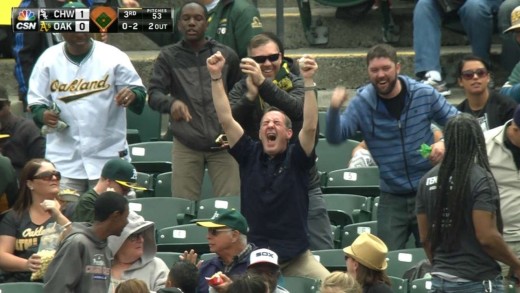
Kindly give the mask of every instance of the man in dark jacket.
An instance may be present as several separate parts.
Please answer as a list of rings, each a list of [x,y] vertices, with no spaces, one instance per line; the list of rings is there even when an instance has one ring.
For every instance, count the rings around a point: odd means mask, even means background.
[[[213,187],[213,196],[238,195],[240,188],[238,168],[236,163],[223,146],[218,144],[216,140],[223,132],[218,121],[212,101],[211,92],[211,77],[205,65],[206,59],[217,51],[221,51],[226,57],[228,61],[221,77],[228,90],[239,80],[240,74],[237,55],[229,48],[211,39],[203,37],[208,26],[207,12],[204,6],[195,2],[189,2],[182,7],[180,17],[178,21],[178,27],[184,36],[180,42],[162,49],[155,63],[149,90],[149,104],[151,108],[162,113],[170,114],[171,128],[174,138],[173,155],[172,194],[176,197],[182,197],[194,200],[200,199],[202,182],[205,166],[207,166]]]
[[[292,120],[293,133],[299,133],[303,122],[303,111],[304,87],[303,78],[290,72],[292,60],[284,58],[284,50],[283,45],[276,35],[266,32],[253,37],[248,48],[250,58],[242,58],[241,69],[248,76],[237,83],[229,93],[229,97],[234,117],[244,129],[247,135],[255,139],[259,139],[260,122],[265,110],[271,107],[275,107],[283,111]],[[315,164],[310,172],[310,181],[308,193],[309,197],[309,212],[308,219],[309,237],[311,250],[332,249],[333,243],[329,220],[320,186],[320,181]],[[295,142],[297,136],[295,134],[290,141]]]
[[[9,135],[8,137],[0,140],[0,153],[9,158],[18,175],[21,170],[28,161],[35,158],[45,158],[45,148],[46,142],[44,137],[40,134],[40,130],[32,120],[17,116],[12,114],[10,103],[6,89],[0,86],[0,134]]]
[[[197,222],[199,226],[208,228],[208,242],[211,252],[218,254],[213,258],[199,264],[199,274],[198,293],[209,293],[209,287],[207,277],[209,278],[218,272],[225,274],[224,278],[236,276],[245,273],[248,267],[251,252],[257,248],[253,244],[247,244],[247,235],[249,228],[246,220],[240,212],[235,210],[218,209],[211,219]],[[197,261],[197,255],[192,249],[189,253],[185,252],[181,259],[193,263]]]

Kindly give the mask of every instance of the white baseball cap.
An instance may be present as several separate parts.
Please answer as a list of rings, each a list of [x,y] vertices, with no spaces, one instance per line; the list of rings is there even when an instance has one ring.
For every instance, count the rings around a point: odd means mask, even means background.
[[[273,251],[268,249],[262,248],[251,252],[250,257],[250,262],[249,266],[251,266],[260,263],[269,263],[274,265],[278,267],[278,255]]]

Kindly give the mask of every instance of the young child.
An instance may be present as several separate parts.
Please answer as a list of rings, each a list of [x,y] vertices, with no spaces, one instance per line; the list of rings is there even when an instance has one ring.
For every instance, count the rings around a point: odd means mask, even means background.
[[[169,273],[168,278],[166,282],[166,287],[156,292],[158,293],[196,293],[198,283],[199,275],[197,267],[193,264],[188,262],[183,261],[179,261],[172,266]]]

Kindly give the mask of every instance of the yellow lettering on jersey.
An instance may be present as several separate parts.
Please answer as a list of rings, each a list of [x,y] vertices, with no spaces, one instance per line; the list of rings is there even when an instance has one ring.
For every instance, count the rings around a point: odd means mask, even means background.
[[[87,90],[94,90],[95,92],[99,92],[99,90],[104,90],[109,88],[111,86],[107,82],[109,76],[106,74],[103,78],[99,80],[87,81],[83,79],[75,79],[69,83],[62,83],[58,80],[52,81],[50,86],[51,92],[73,92]]]
[[[28,238],[26,239],[17,239],[15,242],[15,251],[25,251],[34,246],[37,246],[38,244],[38,238]]]
[[[35,228],[37,229],[33,231],[33,229],[29,228],[25,229],[22,233],[22,237],[26,238],[31,237],[38,237],[43,235],[44,230],[44,226],[39,226],[41,227]]]

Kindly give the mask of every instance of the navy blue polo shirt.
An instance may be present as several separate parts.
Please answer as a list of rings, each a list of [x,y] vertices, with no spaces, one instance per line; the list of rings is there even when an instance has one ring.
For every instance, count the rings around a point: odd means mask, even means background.
[[[241,187],[241,212],[247,220],[249,225],[248,241],[260,248],[269,248],[278,254],[280,263],[291,259],[301,254],[309,248],[308,233],[307,225],[309,170],[315,163],[315,152],[308,158],[298,140],[288,145],[287,150],[271,159],[263,150],[261,142],[252,140],[249,136],[243,135],[229,152],[238,162],[240,171]]]

